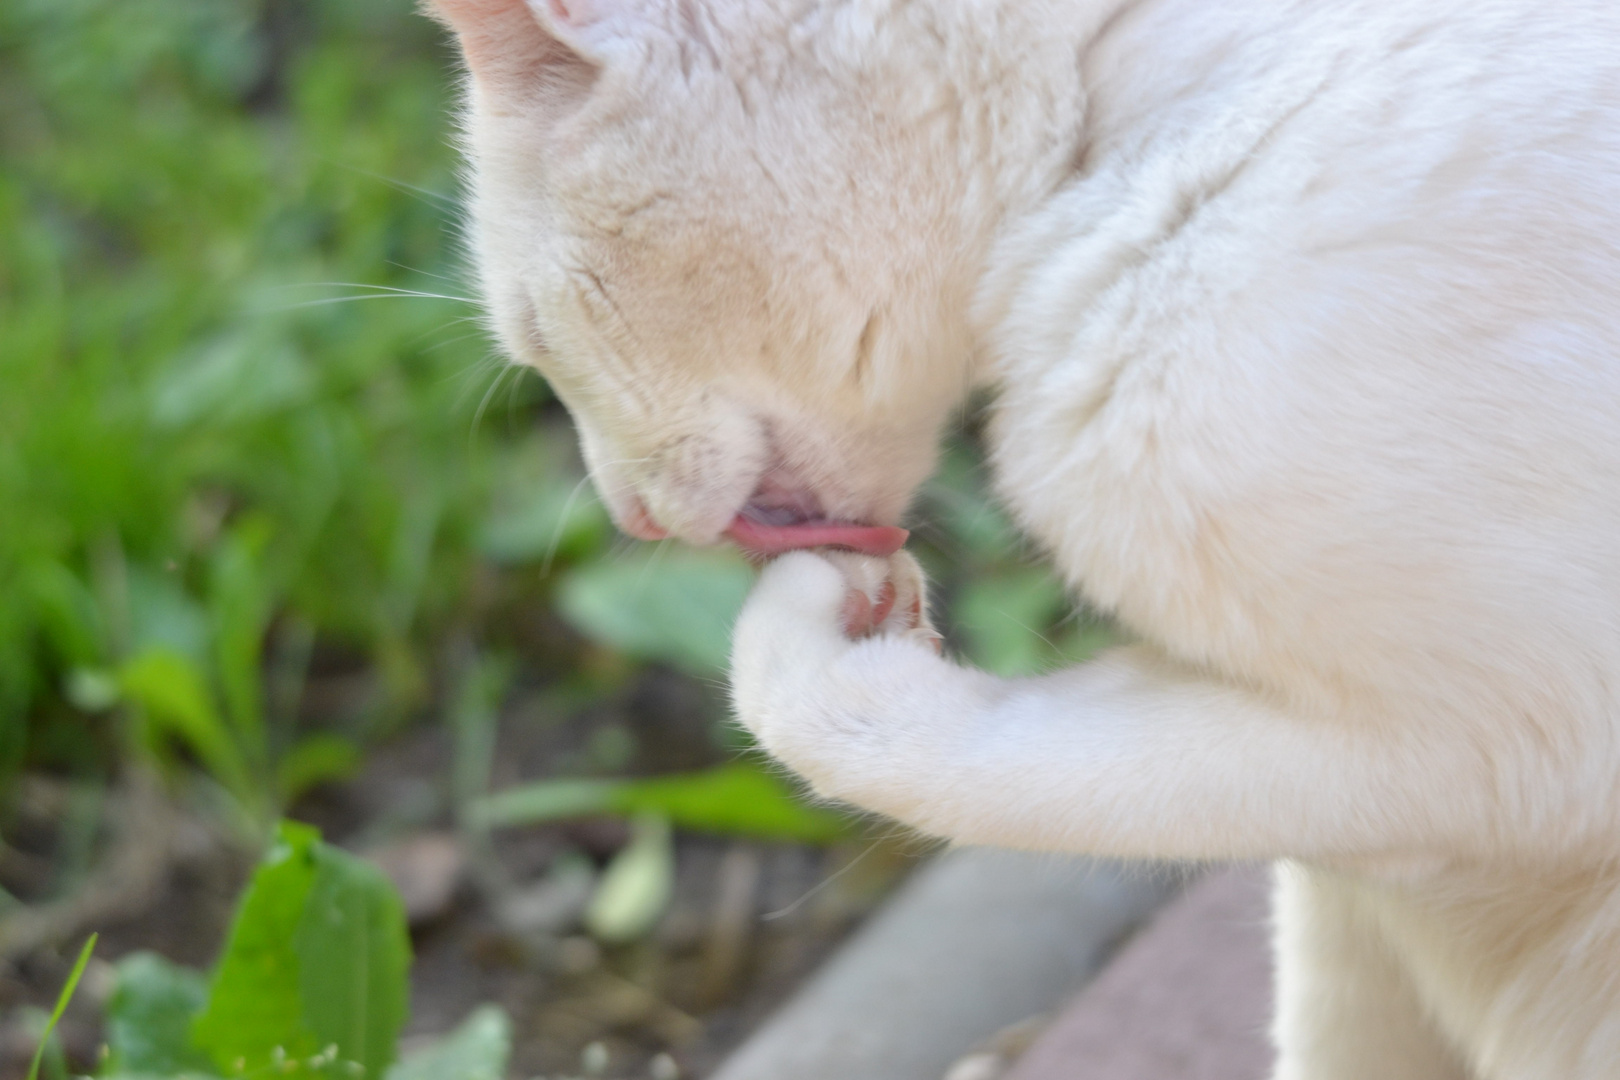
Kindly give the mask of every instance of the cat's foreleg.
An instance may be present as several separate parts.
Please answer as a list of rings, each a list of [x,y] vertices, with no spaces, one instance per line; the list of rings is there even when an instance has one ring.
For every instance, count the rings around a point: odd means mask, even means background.
[[[1515,780],[1474,741],[1453,731],[1295,714],[1254,690],[1209,678],[1142,648],[1120,649],[1081,666],[1040,678],[1005,680],[951,663],[926,643],[893,634],[852,641],[841,625],[848,587],[838,569],[819,555],[795,552],[768,567],[738,622],[733,654],[734,699],[740,717],[766,749],[806,777],[818,791],[897,818],[929,832],[965,841],[1128,856],[1324,859],[1486,850],[1502,836],[1501,792]]]
[[[1279,865],[1273,900],[1278,1005],[1272,1034],[1279,1054],[1273,1080],[1464,1080],[1467,1074],[1439,1032],[1378,928],[1370,903],[1357,882],[1296,864]]]

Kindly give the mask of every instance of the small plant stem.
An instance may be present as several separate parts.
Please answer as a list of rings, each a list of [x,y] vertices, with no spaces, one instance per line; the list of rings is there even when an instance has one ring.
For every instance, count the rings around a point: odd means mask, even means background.
[[[88,964],[99,935],[93,933],[85,943],[58,998],[52,1013],[40,1036],[40,1040],[27,1075],[27,1080],[36,1080],[51,1035],[66,1009]]]

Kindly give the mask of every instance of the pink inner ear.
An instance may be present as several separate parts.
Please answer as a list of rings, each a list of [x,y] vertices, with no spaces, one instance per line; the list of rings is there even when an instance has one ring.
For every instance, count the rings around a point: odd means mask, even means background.
[[[556,28],[563,30],[570,28],[582,28],[601,22],[608,17],[625,13],[631,0],[532,0],[539,6],[543,6]]]
[[[544,0],[545,5],[556,24],[560,26],[582,26],[594,20],[594,5],[587,0]]]
[[[533,10],[525,0],[433,0],[434,6],[458,36],[472,74],[480,83],[503,89],[543,86],[559,82],[558,75],[571,84],[587,82],[591,67],[572,47],[557,38],[543,22],[548,16],[556,19],[559,28],[579,25],[578,20],[592,6],[585,0],[543,0],[541,13]]]

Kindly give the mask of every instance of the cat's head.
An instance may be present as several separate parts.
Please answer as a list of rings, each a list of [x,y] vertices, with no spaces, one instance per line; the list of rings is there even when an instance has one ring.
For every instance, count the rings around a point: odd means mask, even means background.
[[[973,380],[967,312],[994,186],[962,130],[971,120],[938,27],[889,5],[807,0],[434,0],[438,13],[458,34],[470,72],[465,145],[471,164],[472,238],[492,323],[510,357],[540,369],[573,414],[594,479],[619,524],[634,534],[713,542],[740,512],[764,521],[834,520],[891,525],[932,467],[939,428]]]

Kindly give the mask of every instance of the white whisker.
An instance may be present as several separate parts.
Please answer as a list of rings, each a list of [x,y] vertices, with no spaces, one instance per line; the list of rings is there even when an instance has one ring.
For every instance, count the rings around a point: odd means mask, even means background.
[[[380,181],[403,192],[420,196],[425,203],[442,209],[458,209],[459,199],[454,196],[434,191],[379,173],[340,161],[330,162],[349,171]]]
[[[469,440],[475,437],[477,428],[481,425],[485,413],[489,404],[507,375],[515,369],[513,365],[504,365],[497,373],[484,394],[475,412],[469,434]]]
[[[647,559],[637,576],[636,585],[637,590],[641,588],[647,576],[652,573],[658,563],[662,560],[670,546],[671,540],[665,539],[656,542],[653,553]]]
[[[556,554],[560,545],[567,520],[582,489],[591,488],[592,496],[600,501],[600,497],[591,486],[591,478],[587,475],[577,483],[564,503],[558,518],[540,568],[541,577],[548,575],[552,568]]]
[[[452,407],[457,410],[461,409],[466,402],[470,393],[475,389],[480,378],[492,372],[499,379],[508,365],[503,359],[493,352],[487,352],[483,357],[459,371],[451,373],[443,377],[441,384],[462,380],[466,387],[454,400]]]
[[[876,840],[837,870],[823,878],[819,883],[806,891],[795,900],[779,910],[760,915],[760,921],[775,921],[790,915],[852,870],[881,845],[882,839]]]
[[[478,339],[484,336],[480,330],[474,332],[458,335],[452,338],[423,346],[422,353],[429,353],[456,345],[466,341]],[[410,344],[415,344],[430,334],[439,331],[429,331],[413,340]],[[438,330],[446,329],[442,327]]]
[[[387,264],[410,273],[456,284],[466,284],[465,280],[447,275],[421,269],[393,260],[387,260]]]
[[[478,306],[479,300],[464,296],[369,283],[332,281],[330,282],[315,282],[284,286],[283,288],[349,288],[370,290],[377,295],[393,295],[431,299],[449,300]]]

